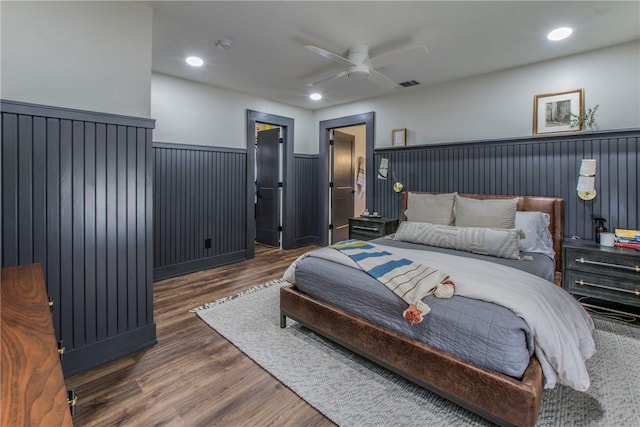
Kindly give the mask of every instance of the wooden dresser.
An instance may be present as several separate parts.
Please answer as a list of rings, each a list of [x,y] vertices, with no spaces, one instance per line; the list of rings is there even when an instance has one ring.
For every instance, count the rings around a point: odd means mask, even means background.
[[[1,272],[1,387],[0,426],[72,426],[72,419],[60,361],[60,357],[47,296],[42,269],[39,264],[3,268]]]

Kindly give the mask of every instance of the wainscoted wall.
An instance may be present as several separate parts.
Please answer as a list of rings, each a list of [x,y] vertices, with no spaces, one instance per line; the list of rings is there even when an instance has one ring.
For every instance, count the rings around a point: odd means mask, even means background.
[[[320,240],[319,232],[320,202],[318,194],[316,190],[319,184],[319,161],[317,155],[312,155],[294,154],[294,171],[295,181],[293,182],[295,199],[294,200],[294,212],[292,224],[284,224],[285,227],[294,227],[294,247],[299,247],[312,244],[318,245]]]
[[[154,143],[154,281],[245,259],[250,256],[247,250],[247,185],[246,150],[195,145]],[[296,247],[318,243],[318,198],[315,190],[318,185],[318,156],[297,154],[294,158],[294,196],[294,214],[289,222],[282,227],[293,227],[293,243]],[[210,248],[205,247],[206,239],[211,239]]]
[[[555,196],[565,198],[565,235],[593,239],[594,227],[592,221],[592,216],[601,216],[607,219],[606,226],[610,229],[617,227],[637,229],[640,225],[639,217],[640,207],[640,171],[639,141],[640,129],[611,132],[600,132],[558,136],[523,138],[514,140],[484,141],[469,143],[433,145],[375,150],[375,163],[377,168],[382,157],[390,158],[390,170],[396,171],[406,191],[464,192],[472,193]],[[578,171],[583,158],[597,158],[596,197],[593,201],[584,201],[577,198],[576,189]],[[385,216],[400,217],[400,196],[392,191],[392,181],[375,180],[375,208]]]
[[[247,233],[246,208],[246,150],[177,144],[154,143],[154,255],[154,279],[157,280],[244,259],[246,258]],[[206,244],[206,239],[210,239],[210,244]]]
[[[64,373],[68,376],[156,343],[152,293],[152,138],[153,120],[6,101],[1,101],[2,127],[2,266],[41,263],[48,291],[54,302],[52,313],[56,334],[67,349],[62,362]]]

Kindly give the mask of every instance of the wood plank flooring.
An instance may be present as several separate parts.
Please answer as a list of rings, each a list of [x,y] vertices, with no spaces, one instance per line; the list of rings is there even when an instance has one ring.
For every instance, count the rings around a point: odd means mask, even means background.
[[[157,327],[158,345],[67,379],[67,387],[76,389],[79,401],[73,421],[75,426],[110,426],[114,425],[143,426],[165,425],[170,426],[262,426],[267,425],[290,426],[330,426],[334,424],[274,378],[203,322],[188,309],[241,291],[254,285],[281,277],[284,271],[293,260],[311,247],[288,251],[258,245],[253,259],[154,283],[154,316]]]

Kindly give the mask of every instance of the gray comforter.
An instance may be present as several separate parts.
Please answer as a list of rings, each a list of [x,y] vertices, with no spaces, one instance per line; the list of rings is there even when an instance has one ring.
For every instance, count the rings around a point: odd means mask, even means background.
[[[577,307],[570,306],[574,299],[569,300],[565,292],[549,282],[528,274],[520,277],[514,269],[496,266],[498,275],[488,263],[469,260],[471,264],[475,263],[475,272],[472,276],[456,270],[455,264],[447,266],[447,272],[461,274],[461,278],[467,276],[461,294],[469,294],[470,298],[457,295],[448,301],[429,297],[424,300],[432,309],[423,322],[412,327],[400,316],[406,304],[380,283],[362,271],[342,262],[345,258],[335,258],[336,251],[320,249],[317,256],[302,257],[294,263],[285,276],[293,269],[296,286],[303,292],[324,301],[467,360],[514,377],[522,376],[534,349],[544,366],[546,387],[553,387],[558,376],[561,382],[580,390],[588,389],[589,381],[583,362],[594,352],[589,333],[589,318]],[[501,292],[506,300],[499,298],[495,302],[475,295],[486,286]],[[410,244],[386,240],[377,243],[402,247],[398,251],[405,253]],[[531,270],[536,262],[514,261],[513,266]],[[519,293],[530,294],[536,287],[540,297],[529,296],[523,300]],[[520,303],[508,309],[492,302],[513,304],[519,298]],[[498,284],[500,274],[510,278],[508,283]],[[485,273],[493,278],[489,281],[480,278]],[[471,285],[467,281],[483,283],[481,287]],[[549,361],[543,348],[551,352]],[[439,258],[434,254],[428,257],[433,261]],[[551,317],[564,317],[551,321]],[[556,306],[564,306],[560,311]],[[548,272],[539,275],[546,277]],[[419,245],[424,249],[433,249]]]

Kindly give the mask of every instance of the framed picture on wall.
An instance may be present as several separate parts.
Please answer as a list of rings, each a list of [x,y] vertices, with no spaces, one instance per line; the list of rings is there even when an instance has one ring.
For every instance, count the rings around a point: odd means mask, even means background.
[[[406,128],[401,128],[397,129],[393,129],[391,132],[391,140],[392,146],[405,146],[406,144]]]
[[[572,120],[573,116],[583,116],[584,89],[577,89],[570,91],[535,95],[534,100],[533,135],[573,132],[582,131],[582,124],[572,125]]]

